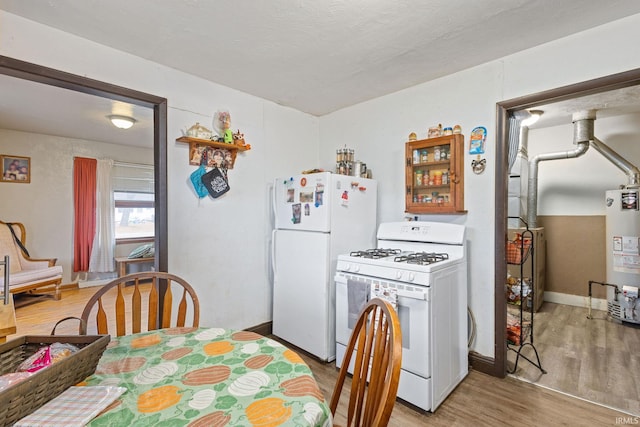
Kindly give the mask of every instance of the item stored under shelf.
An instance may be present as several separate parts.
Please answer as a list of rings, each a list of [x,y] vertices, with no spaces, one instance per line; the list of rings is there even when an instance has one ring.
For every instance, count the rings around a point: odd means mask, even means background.
[[[210,158],[204,166],[213,166],[213,164],[208,164],[213,161],[213,153],[216,149],[221,150],[226,150],[229,154],[230,158],[226,159],[226,166],[229,170],[233,168],[238,151],[247,151],[251,149],[251,144],[244,144],[244,140],[240,143],[227,143],[184,136],[176,139],[177,142],[185,143],[189,144],[189,163],[193,165],[200,165],[203,161],[203,153],[207,153]]]

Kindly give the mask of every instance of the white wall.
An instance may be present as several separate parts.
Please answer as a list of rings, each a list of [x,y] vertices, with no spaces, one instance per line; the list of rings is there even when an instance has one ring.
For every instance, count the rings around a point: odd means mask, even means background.
[[[477,126],[485,126],[489,132],[484,158],[489,160],[484,174],[474,175],[470,168],[471,156],[465,156],[465,209],[470,213],[459,215],[420,215],[421,220],[451,222],[466,225],[469,263],[469,285],[468,294],[470,306],[480,314],[477,344],[477,349],[484,354],[493,355],[493,284],[494,163],[493,159],[495,151],[494,116],[495,107],[489,103],[500,92],[501,80],[501,67],[499,63],[491,63],[361,104],[321,118],[321,162],[326,168],[335,163],[335,149],[345,143],[355,149],[356,158],[365,161],[373,171],[373,177],[379,181],[378,222],[403,221],[405,204],[404,193],[404,149],[409,133],[416,132],[419,138],[426,138],[428,127],[441,123],[445,126],[461,125],[468,142],[469,131]],[[333,129],[339,129],[339,134],[334,133]]]
[[[169,270],[190,282],[197,291],[202,307],[201,324],[240,328],[257,325],[271,320],[271,290],[268,251],[271,225],[269,207],[269,187],[274,178],[318,166],[318,119],[314,117],[148,61],[0,11],[0,54],[167,98],[168,102],[168,216]],[[188,164],[188,145],[175,142],[183,130],[198,121],[203,124],[211,123],[214,111],[227,108],[231,113],[232,129],[241,129],[252,150],[238,155],[233,170],[229,170],[230,192],[218,200],[207,198],[199,200],[192,189],[189,176],[196,168]]]
[[[488,129],[485,173],[475,176],[470,170],[471,155],[465,157],[466,215],[422,217],[426,219],[462,223],[468,226],[469,252],[469,303],[476,316],[478,331],[474,351],[493,357],[494,329],[493,280],[494,246],[495,102],[640,67],[640,57],[634,54],[640,33],[640,14],[393,94],[351,107],[318,119],[60,32],[0,11],[0,54],[166,97],[169,101],[169,268],[194,284],[204,306],[203,324],[223,324],[230,327],[246,327],[270,320],[271,295],[267,257],[270,222],[268,207],[268,186],[274,177],[317,166],[334,169],[335,149],[346,144],[356,149],[356,157],[367,163],[380,183],[378,221],[400,220],[404,215],[403,182],[404,141],[413,130],[423,137],[428,127],[438,123],[449,125],[460,124],[466,137],[474,126],[483,125]],[[187,146],[173,142],[182,128],[209,117],[220,107],[231,110],[233,128],[240,128],[254,149],[238,158],[235,169],[230,174],[231,192],[219,200],[197,200],[187,184],[188,174],[194,169],[187,164]]]
[[[357,158],[366,162],[380,182],[378,222],[403,220],[404,215],[404,144],[410,132],[416,132],[419,138],[424,138],[428,127],[439,123],[450,126],[460,123],[467,141],[471,128],[481,125],[488,129],[486,148],[487,169],[480,175],[473,174],[469,165],[475,156],[465,155],[465,206],[467,214],[454,216],[422,215],[419,219],[461,223],[467,226],[469,265],[469,304],[475,315],[477,323],[477,336],[473,349],[481,354],[492,357],[494,353],[494,242],[495,114],[497,102],[640,67],[640,57],[628,53],[637,50],[635,41],[640,37],[640,14],[622,20],[509,56],[501,59],[354,106],[322,117],[320,121],[320,140],[321,166],[334,168],[335,149],[345,144],[355,148]]]
[[[63,284],[74,281],[73,270],[73,157],[108,158],[118,161],[146,164],[153,164],[153,150],[106,143],[0,129],[0,153],[12,155],[30,157],[31,179],[30,184],[0,183],[0,220],[12,222],[23,222],[27,231],[27,248],[32,258],[58,258],[57,264],[63,266]]]
[[[576,158],[540,162],[538,181],[538,215],[605,215],[605,191],[616,189],[621,185],[628,183],[627,177],[622,171],[593,148],[591,146],[583,156]],[[597,118],[594,123],[594,133],[597,138],[622,157],[636,166],[640,168],[640,114],[626,114],[607,118]],[[539,154],[569,151],[575,149],[573,142],[573,124],[538,129],[531,129],[529,133],[529,160]]]

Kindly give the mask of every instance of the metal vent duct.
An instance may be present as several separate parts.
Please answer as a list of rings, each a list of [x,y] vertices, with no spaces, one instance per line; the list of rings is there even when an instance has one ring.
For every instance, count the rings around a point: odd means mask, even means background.
[[[543,161],[573,158],[579,157],[585,154],[590,146],[623,171],[628,177],[628,185],[638,185],[640,181],[640,170],[630,162],[625,159],[616,152],[594,136],[594,123],[596,116],[596,110],[587,110],[572,114],[572,119],[574,127],[574,144],[578,146],[573,150],[563,152],[547,153],[537,155],[530,160],[529,167],[527,195],[527,222],[530,228],[537,228],[538,170],[538,164]]]

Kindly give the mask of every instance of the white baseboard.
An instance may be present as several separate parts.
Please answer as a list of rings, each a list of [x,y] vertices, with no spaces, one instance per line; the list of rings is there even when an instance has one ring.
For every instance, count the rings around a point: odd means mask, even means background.
[[[582,296],[566,294],[554,292],[544,291],[544,301],[572,306],[588,308],[589,306],[589,298],[586,296]],[[599,298],[591,298],[591,309],[596,310],[607,311],[607,300]]]

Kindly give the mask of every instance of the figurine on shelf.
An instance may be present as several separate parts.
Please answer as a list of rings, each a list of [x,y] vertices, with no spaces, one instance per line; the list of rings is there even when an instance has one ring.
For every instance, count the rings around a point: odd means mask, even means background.
[[[238,130],[236,133],[233,133],[233,139],[236,145],[244,145],[244,134],[241,133],[239,129]]]
[[[237,132],[233,134],[234,144],[237,146],[242,147],[246,150],[250,150],[251,149],[251,145],[246,143],[244,138],[244,134],[240,132],[239,128]]]
[[[201,125],[197,122],[196,124],[192,126],[184,132],[186,136],[200,139],[210,139],[213,133],[208,129]]]
[[[439,137],[443,135],[443,129],[442,124],[438,124],[437,126],[433,126],[428,129],[428,138],[430,138]]]
[[[227,111],[217,111],[214,115],[214,127],[218,134],[223,136],[217,140],[220,142],[234,143],[233,134],[231,130],[231,126],[230,113]]]

